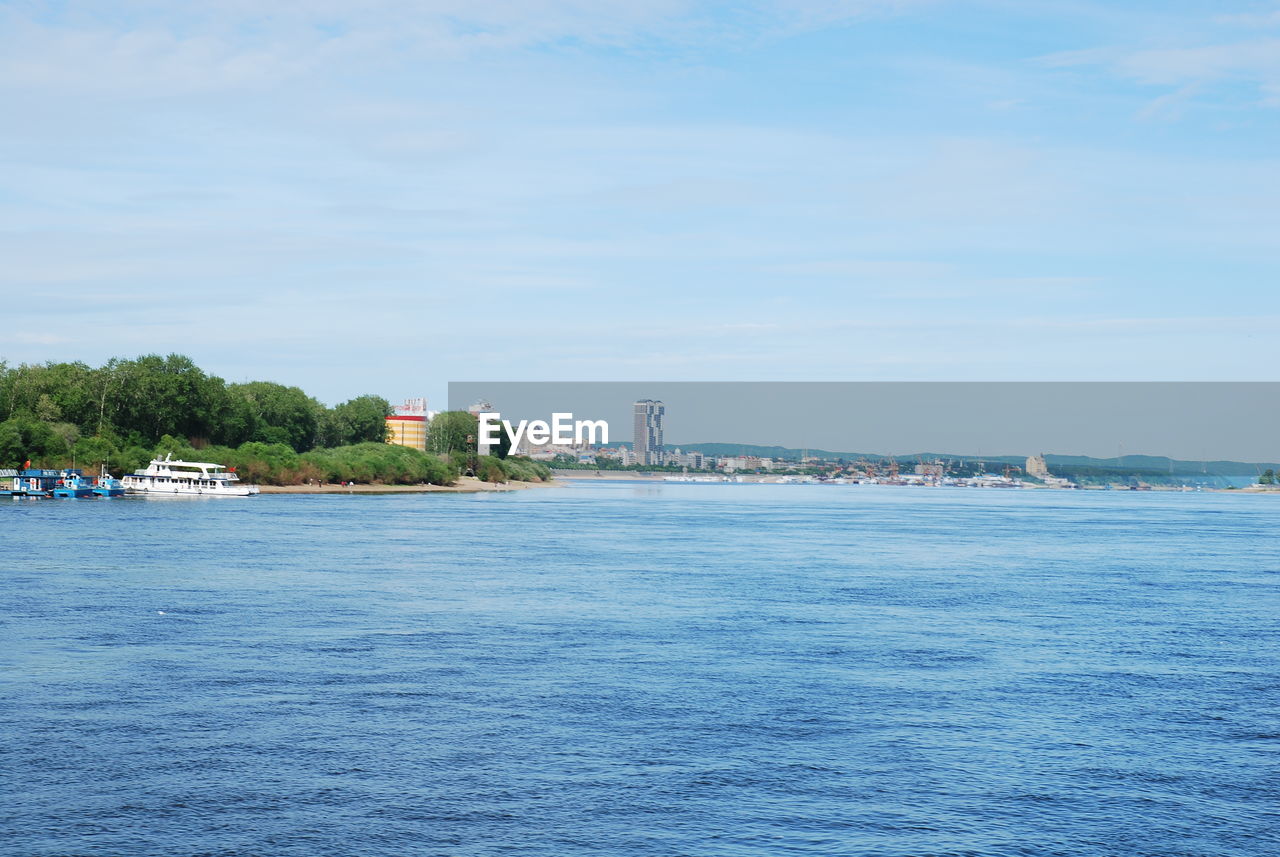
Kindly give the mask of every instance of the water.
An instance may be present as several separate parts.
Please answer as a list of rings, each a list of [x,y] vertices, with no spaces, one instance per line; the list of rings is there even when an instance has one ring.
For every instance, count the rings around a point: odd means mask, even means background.
[[[285,497],[18,502],[0,506],[4,553],[0,615],[0,852],[16,855],[812,855],[1259,855],[1280,853],[1280,573],[1280,498],[1205,494],[1071,493],[801,486],[596,484],[492,496]]]

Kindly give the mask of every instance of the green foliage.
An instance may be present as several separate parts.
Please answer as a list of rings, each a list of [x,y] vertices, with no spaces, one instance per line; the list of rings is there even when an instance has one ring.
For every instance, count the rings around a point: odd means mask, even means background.
[[[465,411],[446,411],[437,414],[428,426],[427,437],[427,451],[441,455],[450,455],[456,452],[462,452],[474,456],[477,449],[478,421],[475,416]]]
[[[12,366],[0,361],[0,438],[0,466],[13,466],[29,458],[52,467],[76,462],[88,466],[105,461],[115,470],[132,470],[145,465],[152,448],[214,448],[237,450],[246,442],[287,446],[297,454],[319,446],[336,447],[385,440],[385,417],[391,410],[385,398],[364,395],[329,409],[298,388],[265,381],[228,385],[220,378],[205,373],[187,357],[171,354],[112,360],[97,369],[82,363],[54,363]]]
[[[456,450],[445,455],[439,456],[444,460],[448,462],[450,466],[460,474],[473,475],[476,456],[460,450]]]
[[[1268,469],[1258,478],[1258,483],[1264,485],[1271,485],[1276,483],[1276,475],[1274,469]]]
[[[320,426],[320,447],[335,447],[370,442],[381,443],[386,441],[387,435],[386,417],[392,413],[391,405],[386,399],[372,395],[364,395],[338,405],[324,414]]]
[[[227,391],[234,402],[250,415],[253,431],[249,439],[269,443],[286,443],[299,453],[315,447],[324,407],[299,388],[268,382],[248,382],[250,383],[228,385]]]
[[[71,451],[65,432],[59,433],[54,426],[31,417],[19,416],[0,423],[0,467],[18,468],[28,459],[32,461],[34,466],[45,466],[70,455]]]
[[[492,448],[492,454],[500,459],[508,459],[513,445],[513,440],[505,426],[500,426],[498,433],[498,441]]]
[[[122,429],[135,431],[148,438],[158,438],[164,435],[208,438],[219,415],[219,406],[225,403],[225,388],[221,379],[206,376],[188,357],[172,354],[165,357],[146,355],[131,361],[114,361],[103,369],[108,376],[103,383],[103,419]]]
[[[496,483],[507,482],[507,473],[503,466],[503,460],[495,456],[487,455],[480,457],[476,472],[476,476],[482,481]]]
[[[407,447],[376,442],[367,442],[331,449],[316,450],[302,455],[302,461],[315,469],[315,477],[324,482],[377,482],[387,484],[426,484],[447,485],[456,480],[458,473],[452,466],[434,455]]]
[[[480,456],[474,472],[481,481],[496,482],[517,481],[528,482],[546,481],[551,478],[550,468],[546,465],[523,456],[501,459],[496,456]]]

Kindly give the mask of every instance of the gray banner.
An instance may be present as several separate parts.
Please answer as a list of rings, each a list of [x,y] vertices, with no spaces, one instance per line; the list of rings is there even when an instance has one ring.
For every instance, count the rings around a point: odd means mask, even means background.
[[[571,412],[576,419],[608,420],[611,442],[632,442],[633,402],[646,398],[664,402],[666,446],[712,443],[783,447],[847,455],[886,455],[1023,456],[1041,453],[1118,460],[1139,456],[1157,456],[1189,461],[1273,462],[1280,457],[1280,383],[1020,383],[919,383],[519,382],[454,382],[449,385],[449,409],[466,409],[481,400],[489,403],[507,419],[549,419],[554,412]]]

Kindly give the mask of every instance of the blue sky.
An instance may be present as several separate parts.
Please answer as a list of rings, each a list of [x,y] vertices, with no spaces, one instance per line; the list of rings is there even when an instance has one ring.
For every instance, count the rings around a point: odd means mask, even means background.
[[[1272,2],[771,2],[358,0],[188,2],[0,2],[0,291],[5,321],[0,356],[12,363],[179,351],[229,380],[268,379],[299,385],[330,403],[366,392],[442,400],[449,380],[1274,380],[1280,312],[1280,4]]]

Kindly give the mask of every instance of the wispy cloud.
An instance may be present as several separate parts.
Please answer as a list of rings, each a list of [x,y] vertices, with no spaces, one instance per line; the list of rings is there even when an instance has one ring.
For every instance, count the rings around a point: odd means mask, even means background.
[[[1039,58],[1042,65],[1053,68],[1096,66],[1140,85],[1156,87],[1177,87],[1176,92],[1163,96],[1146,110],[1147,115],[1166,113],[1172,104],[1184,102],[1215,85],[1232,84],[1254,87],[1263,103],[1280,106],[1280,32],[1261,34],[1257,31],[1280,31],[1280,11],[1261,14],[1225,15],[1189,23],[1180,43],[1155,45],[1139,43],[1120,44],[1057,52]]]
[[[479,4],[462,0],[313,0],[264,4],[230,0],[164,5],[140,1],[108,3],[73,0],[64,4],[15,3],[0,11],[0,87],[103,93],[134,98],[273,87],[303,75],[325,76],[339,69],[376,68],[398,60],[429,64],[462,61],[474,56],[548,46],[579,46],[633,51],[661,45],[689,48],[710,42],[777,37],[893,13],[937,0],[756,0],[735,6],[728,15],[714,4],[682,0],[518,0]]]

